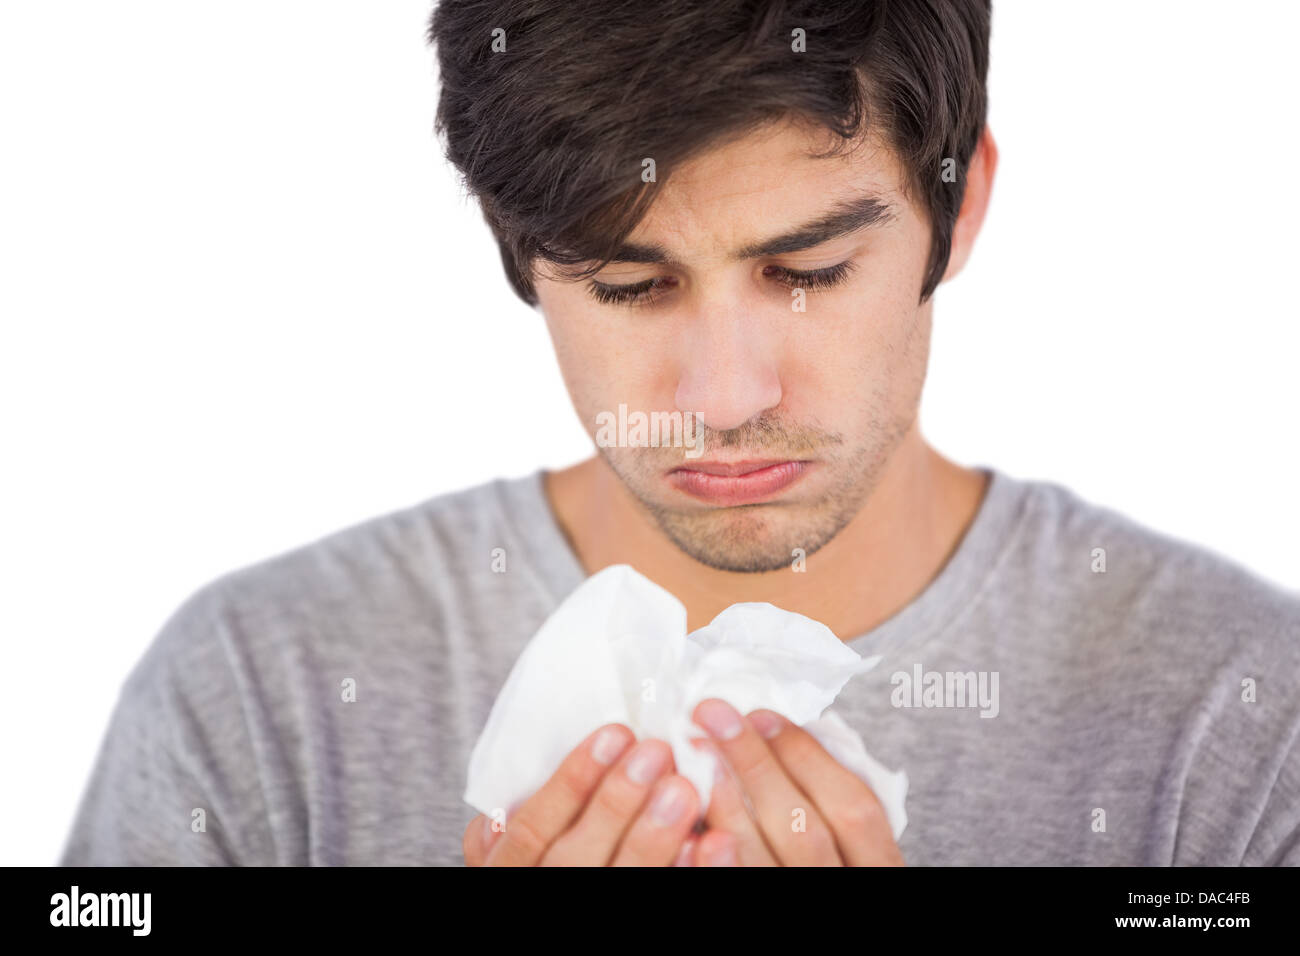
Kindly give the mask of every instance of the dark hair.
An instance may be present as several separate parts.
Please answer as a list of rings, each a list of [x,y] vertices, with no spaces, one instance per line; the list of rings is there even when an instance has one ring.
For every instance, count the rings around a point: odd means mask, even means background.
[[[428,38],[436,48],[441,90],[435,125],[468,191],[478,198],[514,289],[527,304],[537,304],[531,265],[535,258],[571,265],[588,259],[604,264],[631,233],[675,167],[693,155],[767,121],[791,116],[815,122],[838,134],[841,146],[875,123],[906,169],[905,189],[929,216],[933,238],[920,301],[930,297],[946,269],[971,157],[984,127],[991,0],[660,0],[441,0],[431,15]],[[641,183],[642,161],[654,157],[657,182]],[[794,52],[795,28],[804,30],[805,50]]]

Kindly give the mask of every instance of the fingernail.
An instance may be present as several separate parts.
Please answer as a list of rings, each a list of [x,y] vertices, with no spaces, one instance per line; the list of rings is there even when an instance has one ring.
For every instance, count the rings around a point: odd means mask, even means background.
[[[729,705],[720,699],[711,699],[702,703],[697,709],[698,721],[712,736],[725,741],[735,737],[744,729],[740,715]]]
[[[598,763],[605,766],[610,765],[625,749],[628,741],[625,732],[619,727],[607,727],[598,734],[591,747],[592,758]]]
[[[734,841],[730,840],[728,842],[717,848],[709,855],[707,861],[710,866],[737,866],[736,851]]]
[[[693,837],[685,841],[676,859],[672,865],[675,866],[693,866],[692,859],[696,841]]]
[[[651,821],[661,827],[671,826],[680,819],[686,808],[687,802],[683,787],[675,780],[669,780],[653,800],[649,812]]]
[[[784,724],[781,717],[773,712],[766,710],[756,710],[749,714],[748,718],[762,736],[766,739],[770,739],[779,734]]]
[[[635,783],[642,785],[650,783],[659,776],[667,766],[668,754],[665,747],[657,746],[648,740],[639,744],[627,762],[626,771],[628,777]]]

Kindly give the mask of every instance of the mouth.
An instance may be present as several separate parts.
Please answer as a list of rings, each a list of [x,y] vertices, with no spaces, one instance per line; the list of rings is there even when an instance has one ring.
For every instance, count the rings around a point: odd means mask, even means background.
[[[727,507],[765,502],[774,499],[798,481],[813,463],[801,460],[746,460],[733,462],[693,462],[689,465],[673,469],[667,476],[670,483],[679,490],[695,498],[716,506]]]

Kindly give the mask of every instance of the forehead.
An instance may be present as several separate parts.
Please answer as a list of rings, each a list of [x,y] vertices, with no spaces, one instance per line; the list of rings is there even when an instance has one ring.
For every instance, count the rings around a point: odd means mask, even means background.
[[[785,225],[801,224],[816,216],[838,200],[865,193],[878,194],[906,214],[913,214],[906,195],[904,170],[895,152],[872,132],[833,155],[816,155],[827,152],[839,139],[824,128],[786,120],[739,135],[672,170],[647,213],[628,238],[629,242],[653,244],[693,257],[722,256]]]

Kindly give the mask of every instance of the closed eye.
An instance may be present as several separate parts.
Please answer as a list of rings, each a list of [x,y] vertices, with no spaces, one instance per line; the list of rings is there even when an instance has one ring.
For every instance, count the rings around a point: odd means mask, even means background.
[[[843,283],[854,268],[852,261],[844,261],[833,266],[807,271],[790,269],[779,266],[768,266],[764,268],[764,274],[772,277],[788,288],[801,288],[807,291],[817,291]]]
[[[596,301],[606,304],[629,304],[644,305],[654,301],[678,284],[676,279],[671,277],[655,277],[631,284],[615,285],[592,280],[588,285],[588,292]],[[853,262],[847,260],[836,265],[814,270],[797,270],[775,265],[766,266],[762,273],[782,286],[791,289],[800,288],[810,292],[820,291],[843,283],[854,268]]]
[[[675,279],[656,277],[636,283],[624,285],[612,285],[593,280],[588,287],[589,293],[599,302],[609,304],[624,304],[628,303],[645,304],[658,298],[664,289],[677,285]]]

